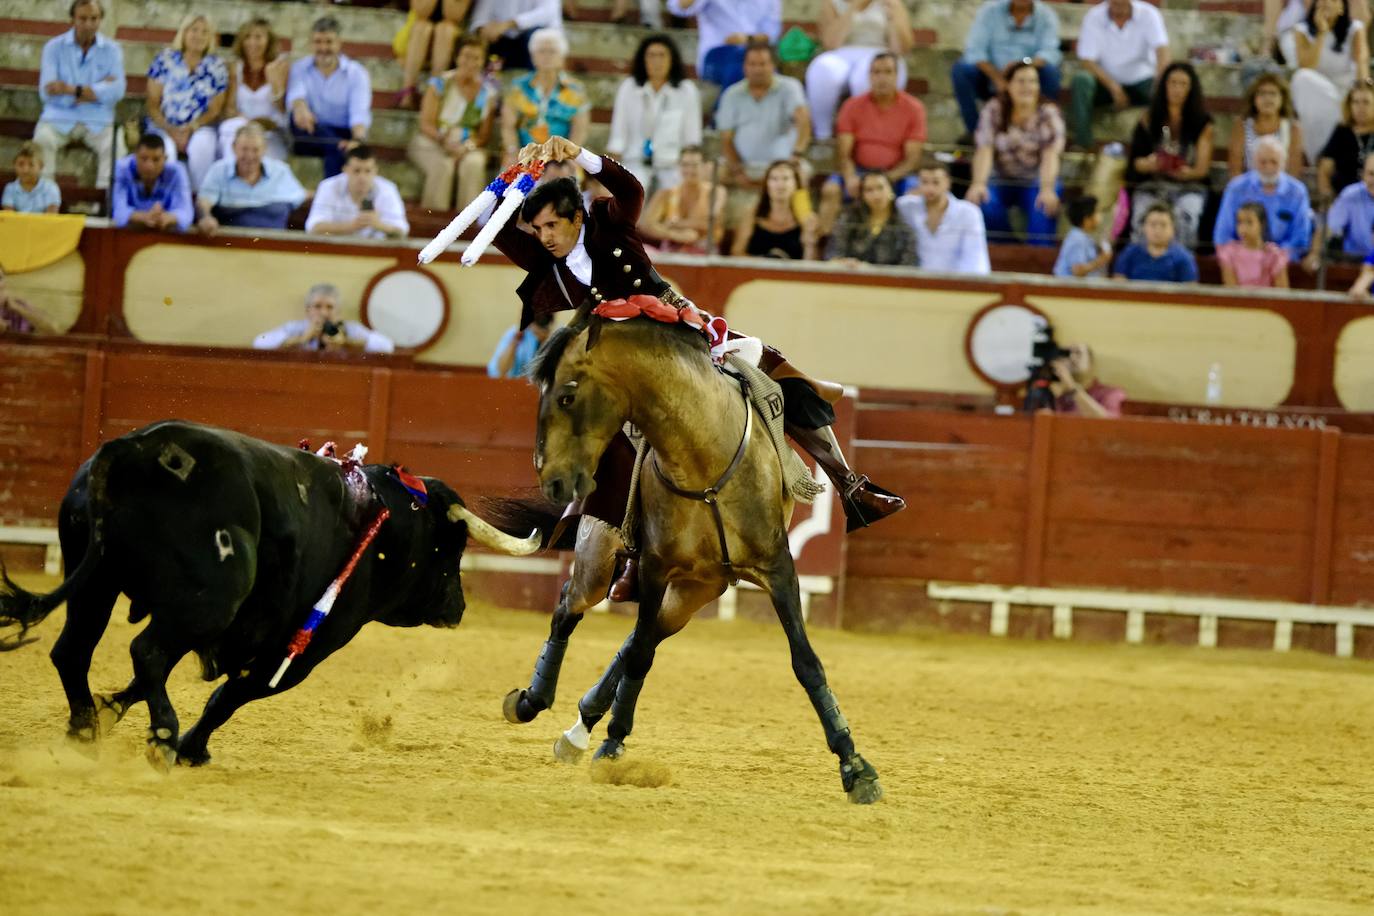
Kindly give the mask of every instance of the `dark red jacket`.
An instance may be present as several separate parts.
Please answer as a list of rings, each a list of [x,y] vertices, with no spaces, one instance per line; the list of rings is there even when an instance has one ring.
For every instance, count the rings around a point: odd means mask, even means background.
[[[650,262],[636,228],[644,201],[644,189],[632,174],[610,158],[602,156],[602,169],[596,177],[611,195],[594,200],[584,218],[585,235],[582,241],[592,262],[592,283],[586,286],[575,278],[562,259],[555,259],[533,235],[518,227],[514,218],[495,236],[494,246],[529,274],[516,290],[523,304],[520,327],[528,325],[535,317],[579,306],[588,298],[598,301],[621,298],[640,293],[659,295],[668,287]],[[559,270],[568,294],[566,298],[553,273]]]

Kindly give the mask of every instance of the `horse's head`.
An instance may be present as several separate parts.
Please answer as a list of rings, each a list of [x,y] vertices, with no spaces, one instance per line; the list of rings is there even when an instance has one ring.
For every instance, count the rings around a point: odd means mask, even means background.
[[[629,417],[629,398],[611,376],[617,347],[595,345],[600,318],[590,318],[591,325],[580,315],[571,324],[553,333],[530,369],[531,380],[541,389],[534,463],[546,498],[558,504],[584,498],[594,490],[593,476],[604,450]]]

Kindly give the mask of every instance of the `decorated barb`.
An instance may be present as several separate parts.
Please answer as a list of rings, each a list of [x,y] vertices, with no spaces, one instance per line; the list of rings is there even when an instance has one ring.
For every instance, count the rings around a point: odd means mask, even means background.
[[[341,590],[353,573],[362,556],[375,538],[381,526],[389,517],[390,511],[383,507],[363,534],[343,570],[329,585],[289,644],[288,653],[269,682],[269,687],[276,688],[293,660],[306,650],[316,630],[329,614]]]
[[[438,234],[421,250],[418,263],[429,264],[458,239],[462,233],[500,199],[503,203],[464,254],[462,261],[467,267],[474,263],[536,184],[544,169],[543,161],[536,161],[527,165],[515,164],[503,171]],[[476,254],[468,258],[475,249]]]

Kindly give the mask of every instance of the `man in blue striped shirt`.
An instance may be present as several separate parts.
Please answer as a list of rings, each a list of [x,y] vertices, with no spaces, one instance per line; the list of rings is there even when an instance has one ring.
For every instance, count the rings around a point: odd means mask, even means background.
[[[180,162],[166,160],[164,139],[159,134],[145,133],[139,140],[134,154],[124,157],[116,164],[112,216],[116,228],[139,228],[162,232],[183,232],[191,225],[193,214],[189,177],[185,168]]]
[[[108,188],[112,172],[115,106],[125,93],[125,80],[122,50],[118,44],[99,33],[104,11],[99,0],[73,0],[70,9],[72,29],[48,41],[42,51],[38,92],[45,107],[32,137],[43,153],[44,177],[51,179],[55,173],[59,152],[67,145],[76,143],[91,147],[98,155],[97,188]]]
[[[297,155],[321,156],[324,161],[324,176],[328,178],[341,173],[346,150],[363,143],[371,124],[372,89],[368,73],[362,65],[341,53],[340,23],[332,17],[324,16],[312,25],[312,56],[293,63],[288,78],[287,101]]]

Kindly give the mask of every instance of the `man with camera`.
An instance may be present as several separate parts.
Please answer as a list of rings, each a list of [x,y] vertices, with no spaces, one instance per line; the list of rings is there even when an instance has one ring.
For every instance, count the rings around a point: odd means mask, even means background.
[[[394,343],[387,337],[358,322],[341,320],[336,314],[340,297],[339,290],[333,284],[321,283],[311,287],[305,298],[305,317],[282,325],[259,335],[253,341],[254,349],[297,349],[340,353],[345,352],[390,353],[394,351]]]
[[[1086,343],[1073,343],[1063,348],[1055,342],[1052,329],[1046,324],[1033,340],[1031,366],[1023,408],[1029,413],[1044,409],[1064,414],[1098,417],[1120,417],[1126,396],[1124,389],[1101,383],[1093,374],[1092,352]]]
[[[378,239],[401,238],[408,234],[409,228],[403,201],[396,184],[378,174],[377,160],[370,147],[359,145],[347,151],[342,173],[321,181],[316,190],[304,228],[309,233]]]

